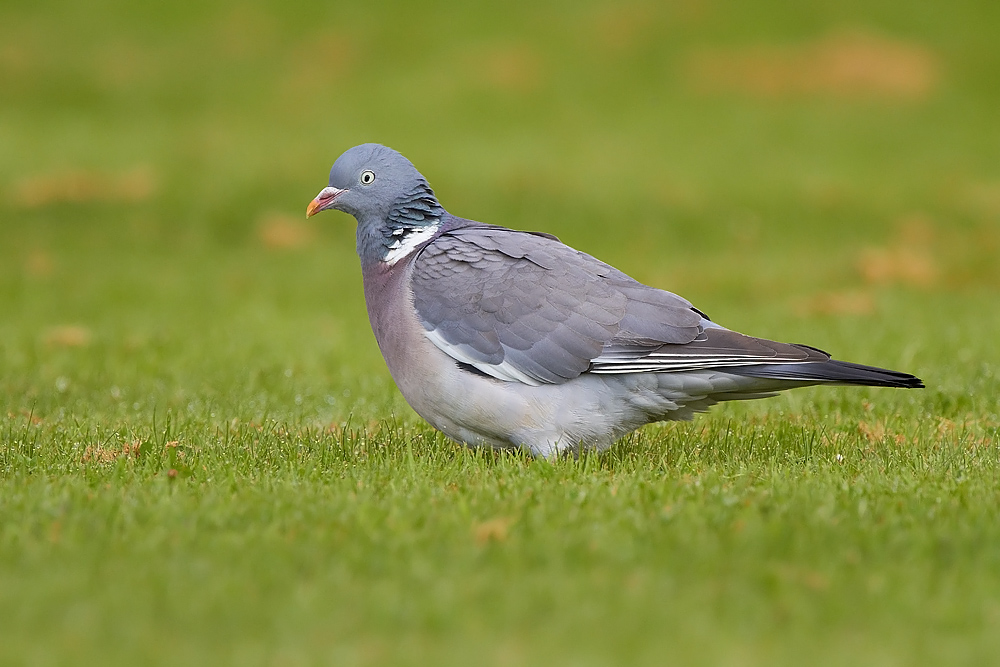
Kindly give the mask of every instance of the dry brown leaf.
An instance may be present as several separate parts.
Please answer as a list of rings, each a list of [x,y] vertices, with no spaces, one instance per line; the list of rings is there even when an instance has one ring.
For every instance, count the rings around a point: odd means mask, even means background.
[[[864,251],[858,261],[858,268],[864,280],[870,284],[884,284],[899,283],[913,286],[926,287],[933,284],[938,275],[938,270],[935,262],[928,251],[916,248],[898,247],[894,248],[868,249]]]
[[[36,426],[42,423],[44,420],[33,412],[34,411],[25,410],[21,410],[20,413],[23,416],[28,419],[31,424]],[[14,413],[8,413],[8,416],[12,418],[14,417]]]
[[[889,246],[880,248],[868,248],[862,251],[857,261],[858,270],[865,282],[872,284],[902,284],[920,287],[927,287],[935,283],[940,273],[937,262],[934,257],[935,229],[933,223],[927,216],[917,213],[903,217],[898,223],[896,237]]]
[[[65,325],[48,328],[45,332],[43,338],[45,343],[50,346],[59,347],[84,347],[90,344],[92,337],[92,333],[88,328],[81,325]]]
[[[942,439],[951,435],[955,432],[957,425],[954,421],[946,418],[939,418],[937,427],[937,431],[939,439]]]
[[[83,463],[93,462],[96,463],[109,463],[114,461],[121,457],[134,457],[138,455],[141,445],[141,441],[134,441],[126,443],[122,443],[121,447],[117,448],[113,447],[105,447],[98,445],[87,445],[81,459]]]
[[[903,434],[889,431],[885,423],[881,422],[870,423],[862,421],[858,423],[858,431],[863,436],[871,443],[882,443],[887,437],[890,438],[898,444],[904,444],[907,437]]]
[[[826,95],[838,97],[875,97],[891,99],[924,99],[936,88],[940,75],[940,64],[936,55],[925,46],[884,37],[866,32],[847,32],[834,34],[820,40],[796,46],[759,46],[744,48],[704,49],[694,53],[687,60],[687,73],[696,88],[706,92],[735,91],[761,97],[784,97]]]
[[[884,440],[887,431],[884,423],[880,422],[870,423],[863,421],[858,423],[858,432],[870,442],[880,442]]]
[[[476,542],[481,545],[493,542],[502,542],[506,540],[513,520],[506,517],[497,517],[474,525],[473,532]]]
[[[14,204],[24,208],[37,208],[56,203],[117,202],[140,202],[156,194],[157,180],[150,167],[138,166],[126,172],[113,174],[84,170],[76,170],[26,177],[14,183],[12,190]]]

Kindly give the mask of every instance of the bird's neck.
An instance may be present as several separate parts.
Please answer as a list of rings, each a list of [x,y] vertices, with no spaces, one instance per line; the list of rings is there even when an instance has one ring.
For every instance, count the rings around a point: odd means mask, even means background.
[[[385,213],[379,212],[358,219],[357,240],[357,252],[363,263],[380,262],[391,265],[408,255],[437,232],[446,213],[426,183],[421,183],[412,191],[397,199]]]

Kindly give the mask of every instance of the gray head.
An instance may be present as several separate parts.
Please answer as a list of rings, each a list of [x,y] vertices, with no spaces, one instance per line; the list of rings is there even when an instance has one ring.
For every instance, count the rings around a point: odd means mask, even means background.
[[[423,238],[431,228],[436,228],[445,212],[425,179],[407,159],[399,153],[385,146],[370,143],[357,146],[346,151],[336,160],[330,172],[329,183],[307,207],[307,217],[325,209],[336,209],[350,214],[358,220],[357,249],[362,261],[385,260],[394,256],[394,251],[405,247],[407,238],[420,231]]]

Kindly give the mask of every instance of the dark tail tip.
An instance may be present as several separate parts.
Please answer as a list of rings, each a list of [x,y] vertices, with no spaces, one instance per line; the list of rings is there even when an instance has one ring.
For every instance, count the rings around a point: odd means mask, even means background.
[[[902,388],[924,388],[924,383],[920,378],[908,373],[836,360],[832,360],[821,365],[830,366],[830,373],[834,376],[831,380],[853,385],[870,386],[880,386]]]
[[[739,372],[748,376],[796,381],[812,381],[846,385],[906,388],[925,388],[924,382],[920,378],[907,373],[835,360],[820,362],[811,362],[792,364],[774,364],[746,367]]]

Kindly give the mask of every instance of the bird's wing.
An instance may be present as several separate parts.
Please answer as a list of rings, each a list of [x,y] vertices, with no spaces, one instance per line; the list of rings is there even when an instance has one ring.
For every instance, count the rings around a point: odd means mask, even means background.
[[[749,363],[804,361],[815,354],[808,349],[750,338],[714,325],[686,300],[674,294],[643,285],[614,268],[551,237],[478,224],[447,231],[424,247],[414,259],[412,277],[413,305],[429,339],[457,362],[493,378],[533,385],[563,383],[586,372],[618,373],[697,370]]]
[[[709,327],[697,339],[687,344],[663,344],[651,350],[647,345],[637,346],[621,340],[612,341],[592,363],[590,372],[606,374],[645,372],[682,372],[764,365],[830,361],[830,355],[822,350],[799,344],[788,344],[752,337],[720,327]]]

